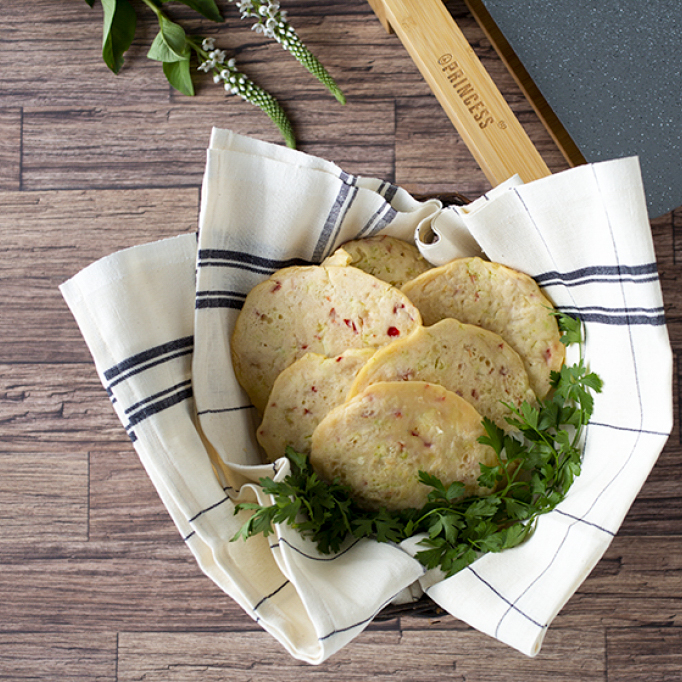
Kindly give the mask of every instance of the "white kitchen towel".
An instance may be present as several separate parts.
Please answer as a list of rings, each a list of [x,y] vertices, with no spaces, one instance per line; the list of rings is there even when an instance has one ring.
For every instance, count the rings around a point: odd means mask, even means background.
[[[92,353],[98,373],[150,477],[201,569],[299,660],[319,664],[359,634],[386,604],[424,590],[451,614],[531,656],[538,652],[548,625],[603,554],[664,445],[672,424],[671,355],[637,160],[628,159],[581,167],[524,186],[514,179],[466,208],[444,207],[438,201],[418,202],[402,189],[383,181],[349,175],[325,160],[221,130],[214,130],[207,156],[198,233],[121,251],[91,265],[60,287]],[[230,368],[229,337],[248,290],[277,269],[295,263],[318,263],[344,241],[374,233],[414,239],[433,262],[478,252],[531,274],[561,309],[581,316],[587,328],[586,360],[606,383],[587,431],[583,472],[558,510],[541,518],[536,532],[522,547],[483,557],[450,580],[423,568],[411,555],[414,543],[382,544],[367,540],[349,541],[336,556],[320,555],[312,544],[287,527],[278,527],[274,535],[230,542],[245,516],[232,513],[237,500],[268,501],[257,482],[261,476],[285,477],[288,461],[263,465],[255,440],[256,414]]]
[[[596,397],[594,414],[586,429],[582,473],[557,509],[540,518],[534,537],[515,550],[483,557],[463,572],[426,590],[437,603],[473,626],[531,655],[538,652],[549,624],[606,550],[657,458],[672,428],[672,361],[653,246],[637,158],[630,158],[583,166],[525,185],[512,182],[492,199],[482,197],[467,207],[451,209],[450,221],[464,224],[489,258],[531,274],[561,311],[580,316],[585,324],[586,342],[584,353],[587,364],[604,379],[604,391]]]

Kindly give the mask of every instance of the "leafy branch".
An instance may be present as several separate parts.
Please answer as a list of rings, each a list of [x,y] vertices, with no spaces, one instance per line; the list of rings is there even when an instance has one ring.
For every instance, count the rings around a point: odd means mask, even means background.
[[[295,147],[295,138],[292,126],[283,108],[275,98],[238,70],[234,58],[228,59],[225,51],[215,49],[214,40],[187,35],[183,27],[170,19],[163,10],[164,0],[141,0],[157,17],[159,30],[147,54],[148,58],[162,63],[163,71],[169,83],[181,93],[192,97],[195,93],[190,64],[193,57],[199,61],[198,70],[212,73],[214,82],[222,85],[227,93],[235,94],[258,107],[276,124],[289,147]],[[287,50],[343,104],[345,97],[336,83],[324,67],[302,42],[294,29],[288,22],[286,13],[276,0],[237,0],[236,4],[242,18],[253,19],[252,29],[276,41]],[[137,14],[129,0],[101,0],[103,11],[103,30],[102,57],[109,69],[118,75],[124,63],[124,56],[134,40],[137,23]],[[213,22],[225,21],[214,0],[177,0]],[[84,0],[91,8],[96,0]]]
[[[372,537],[381,542],[399,542],[416,534],[426,535],[419,543],[426,548],[414,556],[428,568],[440,568],[448,577],[463,569],[484,552],[497,552],[519,545],[532,533],[538,517],[554,508],[565,496],[581,468],[581,433],[591,416],[594,403],[591,392],[600,392],[603,384],[597,375],[588,371],[581,356],[577,364],[551,374],[553,390],[537,407],[524,402],[520,408],[508,404],[513,415],[507,419],[518,431],[509,435],[487,418],[482,421],[487,434],[479,439],[494,449],[498,462],[492,466],[480,465],[479,484],[495,491],[487,497],[463,496],[464,486],[461,482],[446,483],[423,471],[419,473],[420,481],[431,488],[426,505],[420,509],[368,511],[360,507],[353,498],[351,489],[335,481],[328,485],[318,477],[306,456],[287,448],[286,453],[291,462],[291,471],[280,483],[268,478],[260,479],[264,492],[272,496],[273,505],[237,504],[235,513],[244,510],[253,512],[233,539],[271,534],[274,524],[287,524],[313,540],[322,554],[337,552],[348,535],[358,538]],[[565,344],[582,342],[581,323],[577,320],[561,314],[559,322]]]

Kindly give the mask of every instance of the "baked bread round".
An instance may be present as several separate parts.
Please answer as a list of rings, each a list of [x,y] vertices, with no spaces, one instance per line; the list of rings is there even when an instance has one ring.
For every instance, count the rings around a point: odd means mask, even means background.
[[[283,370],[275,381],[264,412],[262,422],[257,431],[257,439],[271,462],[284,455],[287,446],[291,446],[299,453],[310,454],[312,432],[329,411],[346,400],[348,391],[358,372],[376,351],[372,348],[350,349],[332,358],[316,353],[308,353]]]
[[[534,404],[536,400],[521,358],[499,335],[477,326],[463,323],[451,318],[446,318],[429,327],[420,327],[409,335],[378,350],[359,372],[348,394],[349,398],[361,393],[367,386],[382,381],[422,381],[439,384],[463,398],[473,406],[481,416],[489,418],[504,430],[512,430],[505,418],[511,416],[511,411],[504,403],[520,407],[524,401]]]
[[[417,381],[400,381],[375,383],[358,395],[330,411],[313,432],[310,463],[323,480],[331,481],[338,478],[341,483],[350,486],[358,503],[368,509],[385,508],[392,511],[413,507],[419,508],[426,504],[430,488],[419,481],[419,470],[436,476],[447,485],[455,481],[464,482],[466,495],[485,495],[492,491],[477,484],[481,462],[491,467],[498,462],[494,449],[477,441],[484,433],[480,416],[472,406],[457,395],[439,385]]]
[[[254,406],[262,413],[275,380],[281,371],[309,351],[333,357],[348,349],[367,347],[378,348],[408,333],[420,325],[422,319],[417,309],[400,290],[356,268],[336,266],[292,266],[278,271],[250,291],[237,319],[231,341],[231,354],[236,377],[248,394]]]
[[[445,318],[454,318],[466,323],[480,326],[500,335],[522,358],[532,387],[538,398],[544,398],[550,390],[550,372],[560,370],[565,358],[565,348],[561,341],[552,303],[544,296],[536,282],[530,276],[500,264],[474,257],[457,259],[445,265],[427,271],[403,286],[402,290],[420,311],[425,325],[431,325]]]
[[[349,265],[360,269],[394,286],[400,287],[405,283],[431,268],[430,264],[420,253],[416,246],[406,241],[387,235],[377,235],[371,237],[353,240],[345,243],[329,257],[327,264]]]

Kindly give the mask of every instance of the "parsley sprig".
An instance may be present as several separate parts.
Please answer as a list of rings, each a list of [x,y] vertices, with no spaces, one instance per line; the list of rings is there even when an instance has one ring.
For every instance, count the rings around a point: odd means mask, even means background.
[[[329,484],[319,478],[305,455],[288,448],[286,454],[291,463],[291,472],[279,483],[265,477],[260,480],[264,492],[272,496],[272,506],[244,502],[236,506],[235,512],[248,511],[253,512],[232,540],[273,533],[275,524],[287,524],[312,540],[323,554],[338,552],[347,538],[373,538],[380,542],[398,542],[418,534],[424,535],[419,544],[424,548],[414,555],[428,569],[440,568],[447,576],[454,575],[486,552],[498,552],[519,545],[533,532],[538,517],[554,508],[565,496],[581,468],[581,438],[583,428],[590,419],[594,404],[592,393],[601,391],[602,383],[599,377],[588,370],[582,356],[576,363],[551,374],[552,392],[535,406],[525,402],[520,406],[507,405],[512,414],[507,420],[517,431],[508,434],[487,418],[482,420],[486,435],[479,440],[494,449],[498,462],[492,466],[481,464],[480,485],[495,490],[489,497],[465,496],[462,482],[446,483],[424,471],[419,472],[420,481],[431,488],[426,505],[419,509],[369,511],[360,507],[353,498],[351,489],[335,481]],[[558,320],[564,344],[582,343],[582,329],[580,321],[559,313]]]

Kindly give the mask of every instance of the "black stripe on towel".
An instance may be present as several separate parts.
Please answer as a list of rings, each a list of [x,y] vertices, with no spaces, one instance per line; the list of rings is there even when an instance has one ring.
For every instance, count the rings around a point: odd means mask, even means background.
[[[562,312],[575,316],[583,321],[609,325],[617,325],[660,326],[666,324],[666,319],[662,307],[648,308],[608,308],[595,306],[579,308],[562,307]]]
[[[280,269],[296,265],[310,265],[309,261],[299,258],[294,258],[278,260],[263,257],[248,253],[231,250],[207,249],[201,249],[198,253],[197,267],[220,267],[241,269],[268,275]]]
[[[170,395],[167,395],[160,400],[147,404],[143,407],[129,416],[126,430],[129,431],[135,426],[141,422],[167,409],[193,397],[193,391],[191,385]]]
[[[110,382],[109,388],[120,381],[126,372],[128,376],[166,361],[193,351],[194,340],[193,336],[187,336],[151,348],[147,350],[129,357],[113,366],[104,372],[104,378]]]
[[[195,305],[196,309],[211,308],[231,308],[239,310],[243,307],[246,296],[247,295],[239,292],[224,290],[218,290],[214,291],[207,290],[196,292],[196,301]]]
[[[540,285],[545,286],[555,285],[576,286],[596,282],[618,282],[622,281],[635,282],[648,282],[658,278],[656,262],[632,266],[621,265],[617,266],[591,266],[563,273],[556,271],[550,271],[533,277]]]

